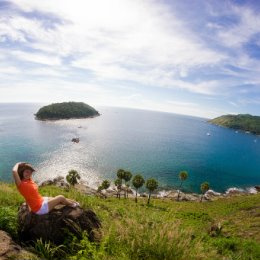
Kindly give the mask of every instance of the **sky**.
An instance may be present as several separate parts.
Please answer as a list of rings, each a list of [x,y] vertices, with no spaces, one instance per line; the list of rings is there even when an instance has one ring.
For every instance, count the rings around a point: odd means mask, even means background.
[[[16,0],[8,1],[0,0],[0,102],[19,102],[48,103],[68,101],[82,101],[94,106],[111,106],[128,107],[192,115],[210,118],[226,114],[248,113],[260,116],[260,1],[194,0],[49,0],[40,1],[26,0]]]

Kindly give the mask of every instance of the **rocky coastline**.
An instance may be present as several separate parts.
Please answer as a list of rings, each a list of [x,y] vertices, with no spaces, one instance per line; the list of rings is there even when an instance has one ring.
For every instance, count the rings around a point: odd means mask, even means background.
[[[234,188],[230,188],[224,193],[216,192],[212,190],[208,190],[203,197],[203,201],[213,201],[218,199],[231,197],[233,196],[237,196],[250,195],[260,193],[260,184],[255,186],[247,189]],[[81,183],[75,185],[74,188],[81,193],[86,195],[93,196],[97,196],[105,198],[112,197],[117,197],[119,192],[115,186],[110,187],[109,189],[100,191],[96,188],[89,186],[83,182],[79,182]],[[152,195],[152,198],[177,200],[179,190],[174,189],[168,190],[159,190]],[[53,185],[62,188],[69,189],[69,184],[65,180],[63,176],[58,176],[52,180],[48,180],[41,183],[40,186],[41,187],[48,185]],[[202,194],[194,193],[187,193],[180,191],[179,197],[178,201],[200,201]],[[125,191],[127,191],[129,198],[135,198],[135,190],[122,186],[120,193],[123,198]],[[138,197],[148,197],[148,195],[145,191],[141,193],[138,193]]]

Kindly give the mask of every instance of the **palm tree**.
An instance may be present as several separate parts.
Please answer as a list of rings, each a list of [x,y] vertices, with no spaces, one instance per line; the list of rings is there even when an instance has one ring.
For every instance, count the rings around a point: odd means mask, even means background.
[[[80,178],[80,176],[76,170],[70,170],[67,176],[66,177],[67,182],[71,185],[73,186],[78,183],[78,181]]]
[[[106,180],[105,179],[99,187],[98,188],[99,193],[100,192],[105,189],[105,190],[109,188],[110,186],[110,181]]]
[[[158,188],[158,183],[155,179],[151,178],[147,180],[146,183],[146,187],[149,191],[148,201],[147,203],[149,206],[150,202],[151,193]]]
[[[122,179],[117,178],[114,183],[115,183],[115,185],[117,188],[117,198],[121,199],[120,198],[120,196],[122,185]]]
[[[128,198],[128,191],[129,185],[127,185],[127,181],[128,183],[130,181],[132,177],[132,173],[129,171],[125,171],[123,177],[123,178],[125,182],[126,189],[125,190],[125,194],[124,195],[126,199],[126,195]]]
[[[122,169],[118,169],[117,173],[117,177],[122,180],[124,179],[125,171]]]
[[[181,186],[182,188],[183,181],[184,181],[188,178],[188,174],[187,171],[181,171],[179,174],[179,178],[181,181],[181,183],[179,187],[178,195],[177,200],[179,201],[180,192]]]
[[[201,197],[200,202],[202,202],[202,200],[205,194],[209,189],[209,187],[210,187],[208,182],[205,182],[201,184],[200,188],[202,192],[202,196]]]
[[[143,175],[138,174],[134,176],[132,180],[132,183],[136,190],[136,194],[135,201],[137,204],[137,197],[138,189],[142,187],[144,185],[145,181],[143,177],[141,176]]]

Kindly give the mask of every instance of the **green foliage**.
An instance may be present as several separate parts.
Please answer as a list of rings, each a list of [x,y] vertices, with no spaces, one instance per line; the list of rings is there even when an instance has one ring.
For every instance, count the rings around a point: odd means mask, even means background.
[[[188,172],[186,171],[181,171],[179,174],[179,179],[182,181],[186,180],[188,177]]]
[[[80,178],[80,176],[76,170],[70,170],[67,176],[66,177],[67,182],[71,185],[73,186],[78,183],[78,181]]]
[[[181,171],[179,174],[179,178],[181,181],[180,187],[179,188],[177,200],[179,200],[180,194],[180,190],[182,186],[184,179],[185,181],[188,177],[188,172],[186,171]]]
[[[240,114],[236,115],[224,115],[208,121],[214,124],[222,126],[239,130],[248,131],[249,131],[255,134],[260,134],[260,117],[258,116],[254,116],[247,114]]]
[[[125,171],[123,169],[119,169],[117,172],[117,176],[119,180],[120,179],[123,180],[124,178]]]
[[[151,178],[147,180],[146,183],[146,187],[149,191],[148,202],[147,201],[148,205],[150,203],[151,193],[157,189],[158,187],[158,182],[153,178]]]
[[[259,204],[260,194],[245,196],[235,196],[217,200],[210,203],[178,202],[166,199],[157,199],[148,208],[145,198],[140,198],[137,205],[133,199],[125,200],[120,200],[110,197],[104,200],[94,196],[88,196],[80,193],[75,189],[64,190],[54,186],[39,187],[42,196],[55,196],[60,194],[77,201],[85,208],[92,208],[102,221],[102,227],[103,237],[101,243],[97,244],[89,242],[85,234],[82,240],[66,238],[64,244],[66,248],[61,247],[61,251],[66,251],[66,256],[58,253],[52,256],[62,260],[68,259],[77,260],[89,259],[110,260],[155,260],[159,259],[170,260],[206,260],[210,259],[215,260],[231,259],[236,260],[260,260],[260,236],[259,217],[260,211]],[[11,227],[16,224],[17,210],[22,201],[22,197],[17,191],[15,185],[0,184],[0,214],[4,209],[5,223]],[[213,237],[208,234],[212,223],[218,223],[221,222],[222,230],[219,236]]]
[[[209,186],[210,187],[208,182],[203,182],[200,187],[201,191],[202,191],[202,195],[200,201],[201,203],[204,196],[204,194],[209,190]]]
[[[137,195],[138,189],[142,187],[144,185],[145,181],[143,177],[141,176],[143,175],[138,174],[134,176],[132,180],[132,183],[136,190],[135,202],[137,203]]]
[[[61,119],[78,118],[82,118],[91,117],[99,115],[99,113],[92,107],[82,102],[65,102],[61,103],[56,103],[40,108],[38,112],[36,114],[36,118],[40,120],[54,120]]]
[[[220,237],[218,238],[214,238],[216,239],[210,241],[211,245],[216,248],[218,254],[223,255],[227,255],[230,259],[234,259],[241,260],[239,259],[255,260],[260,259],[260,247],[255,241],[251,240],[245,241],[240,238],[234,237]]]
[[[148,192],[152,192],[155,191],[158,187],[158,182],[153,178],[151,178],[147,180],[146,183],[146,188],[150,191]]]
[[[124,174],[123,180],[124,179],[126,183],[131,180],[132,176],[132,173],[129,171],[125,171]]]
[[[62,259],[66,254],[64,250],[62,249],[66,248],[62,245],[57,246],[53,244],[49,241],[43,241],[41,238],[34,242],[34,246],[30,248],[30,250],[38,255],[42,258],[48,260]]]
[[[3,230],[10,234],[13,238],[17,238],[17,210],[13,207],[8,206],[4,207],[1,207],[0,214],[0,230]]]
[[[115,183],[115,185],[117,188],[117,196],[120,200],[120,194],[122,187],[122,179],[118,178],[117,178],[114,183]]]
[[[106,180],[105,179],[99,187],[98,186],[98,191],[101,191],[105,189],[105,190],[109,188],[110,186],[110,181]]]
[[[201,184],[200,188],[202,192],[203,193],[207,192],[209,190],[209,186],[210,187],[208,182],[205,182]]]
[[[141,188],[144,184],[145,182],[144,177],[143,179],[142,175],[138,174],[134,176],[132,182],[133,186],[137,189]]]
[[[120,187],[122,184],[122,179],[117,178],[114,183],[115,183],[116,188],[117,187]]]

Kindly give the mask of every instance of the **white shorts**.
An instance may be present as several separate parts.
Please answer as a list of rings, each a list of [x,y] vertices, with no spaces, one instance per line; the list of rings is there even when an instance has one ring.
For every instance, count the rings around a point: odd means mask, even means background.
[[[36,213],[37,215],[41,215],[49,213],[48,202],[48,197],[43,197],[43,199],[44,199],[41,207]]]

